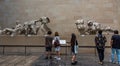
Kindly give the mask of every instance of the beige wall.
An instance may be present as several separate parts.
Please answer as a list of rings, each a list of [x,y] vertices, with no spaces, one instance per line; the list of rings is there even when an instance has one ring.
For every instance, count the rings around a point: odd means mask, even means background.
[[[51,23],[48,24],[48,26],[52,29],[53,33],[55,31],[59,31],[62,39],[67,39],[65,40],[70,41],[70,34],[73,32],[75,32],[77,35],[80,47],[81,46],[94,46],[94,41],[93,43],[94,37],[95,36],[91,36],[81,37],[78,32],[75,25],[75,20],[82,18],[86,20],[92,19],[103,24],[110,26],[119,30],[120,31],[119,27],[120,25],[120,0],[0,0],[0,26],[2,26],[2,28],[9,27],[11,27],[15,25],[15,21],[18,20],[20,20],[23,25],[23,22],[28,21],[34,20],[38,19],[43,16],[47,16],[50,17]],[[39,37],[23,37],[25,36],[15,37],[17,36],[10,38],[12,37],[6,36],[0,36],[2,38],[0,42],[1,46],[3,44],[11,44],[24,45],[27,41],[27,44],[33,44],[35,45],[44,44],[44,39],[42,39]],[[81,48],[79,49],[81,53],[87,52],[94,53],[94,48],[88,49],[90,48]],[[106,45],[109,46],[109,41],[111,36],[108,36],[108,40],[109,39]],[[33,49],[28,49],[28,52],[33,51],[37,51]],[[12,52],[12,49],[11,48],[6,48],[6,52],[10,49]],[[18,50],[16,50],[22,52],[24,48],[21,50],[20,51],[18,47]],[[110,49],[106,49],[109,50],[105,52],[110,52]],[[39,49],[38,51],[42,49],[38,48]],[[43,52],[43,47],[42,50]],[[1,47],[0,49],[2,49]],[[63,48],[62,50],[64,50]]]
[[[73,32],[78,33],[78,32],[75,25],[75,20],[81,18],[88,20],[88,19],[92,19],[96,20],[96,21],[106,25],[111,26],[118,29],[120,24],[120,0],[0,0],[0,26],[5,27],[11,27],[15,25],[15,21],[18,20],[22,21],[20,22],[22,23],[26,21],[30,21],[33,20],[38,19],[43,16],[47,16],[50,17],[51,21],[52,22],[48,25],[52,30],[53,31],[59,31],[61,35],[70,35],[72,31]]]

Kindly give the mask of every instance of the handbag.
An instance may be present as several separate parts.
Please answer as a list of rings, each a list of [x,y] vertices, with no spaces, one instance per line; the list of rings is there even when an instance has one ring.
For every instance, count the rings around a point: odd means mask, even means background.
[[[77,41],[76,41],[74,46],[75,54],[79,53],[78,52],[78,49],[79,47],[77,43],[76,45]]]

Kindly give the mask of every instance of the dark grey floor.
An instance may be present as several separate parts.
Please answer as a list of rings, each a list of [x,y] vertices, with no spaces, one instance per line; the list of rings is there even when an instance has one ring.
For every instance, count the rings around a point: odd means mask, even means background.
[[[38,54],[36,55],[26,55],[28,56],[22,55],[0,55],[0,66],[100,66],[102,65],[98,64],[98,56],[96,56],[93,54],[80,54],[77,56],[78,64],[76,65],[71,65],[71,55],[70,54],[68,55],[61,55],[61,59],[62,58],[60,61],[54,60],[56,59],[49,60],[45,60],[44,57],[45,57],[44,54]],[[106,54],[105,57],[104,64],[101,66],[119,66],[117,64],[113,64],[109,62],[110,56],[110,54]]]

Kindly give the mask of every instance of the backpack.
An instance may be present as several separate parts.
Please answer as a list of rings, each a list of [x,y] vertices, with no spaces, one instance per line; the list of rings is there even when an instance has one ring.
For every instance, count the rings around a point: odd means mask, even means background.
[[[104,48],[106,41],[106,37],[102,35],[98,35],[97,38],[98,38],[97,43],[98,41],[97,46],[99,49],[104,49]]]
[[[60,43],[58,39],[56,38],[54,42],[54,47],[60,46]]]

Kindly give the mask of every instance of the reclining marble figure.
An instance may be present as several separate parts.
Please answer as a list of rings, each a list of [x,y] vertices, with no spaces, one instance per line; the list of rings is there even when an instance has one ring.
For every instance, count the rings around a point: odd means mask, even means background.
[[[6,28],[4,29],[3,30],[3,34],[10,35],[14,35],[15,33],[15,28]]]
[[[12,28],[7,28],[3,29],[3,33],[9,35],[14,35],[18,33],[20,33],[21,29],[23,28],[21,24],[18,22],[16,22],[16,26]]]

